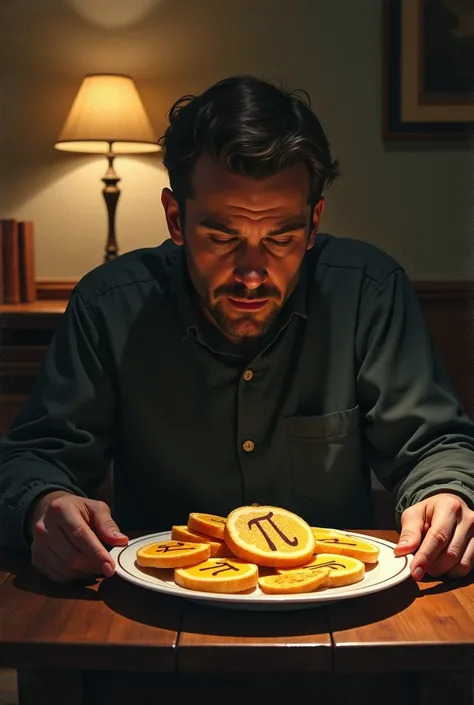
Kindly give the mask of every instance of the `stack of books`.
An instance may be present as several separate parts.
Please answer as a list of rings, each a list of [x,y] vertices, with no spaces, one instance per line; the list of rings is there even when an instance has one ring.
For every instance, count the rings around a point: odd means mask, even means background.
[[[0,304],[16,304],[24,302],[32,302],[36,300],[35,261],[34,244],[34,229],[32,221],[19,221],[12,219],[2,219],[0,223]]]

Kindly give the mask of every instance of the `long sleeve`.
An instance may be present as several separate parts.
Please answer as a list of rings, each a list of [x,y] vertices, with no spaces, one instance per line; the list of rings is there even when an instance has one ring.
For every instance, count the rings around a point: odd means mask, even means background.
[[[60,489],[67,490],[82,496],[89,496],[100,484],[105,476],[110,457],[114,431],[114,390],[104,342],[100,337],[91,315],[79,293],[75,291],[45,358],[42,370],[27,401],[0,444],[0,544],[21,550],[28,548],[24,530],[24,521],[30,504],[45,492]]]
[[[362,303],[356,343],[356,354],[359,367],[357,381],[366,451],[370,465],[383,486],[395,496],[397,521],[405,509],[440,489],[460,495],[470,506],[474,506],[474,427],[464,411],[443,368],[428,331],[421,307],[403,270],[399,269],[391,273]]]

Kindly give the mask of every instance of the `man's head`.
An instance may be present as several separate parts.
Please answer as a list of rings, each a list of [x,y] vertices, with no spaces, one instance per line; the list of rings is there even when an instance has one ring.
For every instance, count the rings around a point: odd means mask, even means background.
[[[162,201],[171,238],[178,244],[184,246],[188,270],[203,312],[227,337],[236,342],[262,335],[267,331],[297,284],[305,252],[312,247],[324,205],[322,193],[338,176],[339,164],[331,156],[329,144],[319,121],[310,108],[307,94],[287,91],[254,77],[236,76],[219,82],[198,96],[185,96],[175,103],[169,114],[169,126],[160,141],[171,189],[163,189]]]

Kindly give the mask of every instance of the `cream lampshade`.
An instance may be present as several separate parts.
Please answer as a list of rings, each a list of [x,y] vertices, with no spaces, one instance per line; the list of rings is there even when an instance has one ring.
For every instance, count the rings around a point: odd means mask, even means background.
[[[92,74],[84,78],[55,145],[56,150],[104,154],[108,160],[108,170],[102,180],[105,184],[103,192],[108,214],[108,236],[105,253],[105,262],[118,256],[118,249],[115,231],[115,212],[120,193],[118,185],[120,180],[114,169],[113,162],[117,154],[151,153],[159,151],[160,147],[133,80],[128,76],[112,74]]]

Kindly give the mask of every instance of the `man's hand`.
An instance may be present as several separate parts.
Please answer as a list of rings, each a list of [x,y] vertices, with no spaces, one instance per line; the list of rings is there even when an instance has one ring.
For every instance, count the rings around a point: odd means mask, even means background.
[[[401,535],[394,554],[401,556],[410,553],[415,553],[411,566],[411,574],[415,580],[420,580],[425,573],[433,577],[437,577],[446,574],[450,577],[457,578],[466,576],[471,570],[474,564],[474,514],[461,497],[447,492],[439,492],[415,504],[404,511],[401,518]]]
[[[126,545],[129,539],[122,534],[111,516],[110,510],[106,503],[83,498],[64,491],[54,491],[41,498],[33,511],[31,529],[32,538],[31,553],[32,564],[42,573],[56,582],[65,582],[100,574],[110,577],[114,574],[115,564],[101,540],[110,545]]]

